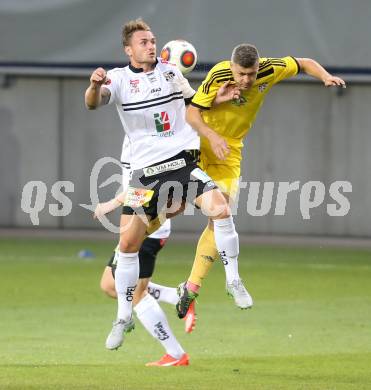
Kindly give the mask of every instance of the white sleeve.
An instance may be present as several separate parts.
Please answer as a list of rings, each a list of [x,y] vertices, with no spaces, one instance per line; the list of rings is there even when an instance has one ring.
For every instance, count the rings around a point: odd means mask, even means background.
[[[116,103],[118,94],[117,92],[119,88],[119,81],[117,76],[113,70],[111,70],[107,72],[107,82],[102,87],[107,89],[111,92],[110,97],[108,104]]]
[[[187,99],[191,98],[195,95],[196,91],[190,86],[189,82],[177,68],[176,68],[175,74],[176,72],[176,80],[179,86],[182,91],[184,98]]]

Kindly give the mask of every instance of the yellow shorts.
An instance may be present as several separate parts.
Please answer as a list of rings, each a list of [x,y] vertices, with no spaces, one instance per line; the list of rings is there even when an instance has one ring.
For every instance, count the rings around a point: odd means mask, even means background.
[[[240,175],[241,170],[239,160],[238,163],[234,161],[233,162],[226,160],[225,162],[221,160],[215,161],[214,158],[210,159],[207,154],[201,151],[201,160],[199,164],[200,168],[206,172],[210,176],[220,189],[222,192],[227,194],[230,198],[235,199],[238,192]]]

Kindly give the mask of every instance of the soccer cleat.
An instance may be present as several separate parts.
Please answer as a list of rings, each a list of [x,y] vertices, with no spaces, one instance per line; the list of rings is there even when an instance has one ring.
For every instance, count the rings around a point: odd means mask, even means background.
[[[197,298],[198,294],[187,289],[185,281],[178,286],[177,291],[177,292],[179,296],[179,300],[177,304],[176,305],[176,310],[179,318],[181,319],[185,318],[192,302]]]
[[[135,327],[135,323],[131,318],[129,321],[125,321],[121,319],[117,319],[117,320],[113,322],[113,326],[111,331],[106,340],[106,341],[105,345],[107,349],[112,350],[118,349],[122,344],[124,339],[124,333],[128,333],[132,331]]]
[[[196,318],[195,305],[195,300],[193,300],[190,305],[188,310],[184,318],[183,318],[185,322],[185,332],[187,333],[191,333],[195,328],[196,322],[197,316]]]
[[[166,354],[158,361],[146,363],[146,366],[156,366],[160,367],[179,366],[188,366],[189,364],[189,357],[187,353],[185,353],[178,359],[177,359],[168,354]]]
[[[226,286],[227,294],[233,297],[235,303],[239,308],[244,309],[251,308],[253,305],[253,300],[243,284],[242,280],[240,279],[236,279],[231,283],[227,283]]]

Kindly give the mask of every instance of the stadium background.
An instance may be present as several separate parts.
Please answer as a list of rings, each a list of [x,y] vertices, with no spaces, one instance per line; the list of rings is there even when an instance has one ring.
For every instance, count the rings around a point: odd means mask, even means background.
[[[338,179],[352,182],[353,192],[347,194],[351,207],[347,217],[329,217],[325,205],[334,202],[327,196],[322,205],[312,210],[310,220],[303,220],[300,210],[298,191],[289,194],[285,216],[274,216],[274,201],[271,211],[265,216],[251,216],[246,213],[247,190],[241,191],[239,211],[236,219],[240,233],[327,235],[344,236],[370,236],[371,198],[371,182],[369,178],[371,169],[369,111],[371,96],[371,59],[370,26],[371,8],[367,0],[357,0],[351,4],[344,0],[312,1],[308,0],[271,2],[267,1],[199,1],[175,2],[160,0],[134,2],[111,0],[100,3],[84,0],[68,0],[34,1],[4,1],[0,3],[0,33],[2,37],[0,55],[0,120],[1,132],[0,155],[0,226],[5,227],[32,227],[30,218],[20,207],[23,186],[30,180],[44,180],[48,189],[45,209],[40,214],[40,228],[101,228],[78,203],[89,203],[89,177],[94,163],[103,156],[119,158],[123,133],[114,107],[89,113],[84,107],[83,96],[91,70],[100,65],[111,67],[127,62],[120,45],[120,28],[125,21],[140,16],[149,22],[157,36],[159,49],[169,40],[180,37],[191,41],[199,52],[199,67],[188,76],[194,86],[198,85],[209,65],[230,56],[231,49],[238,43],[246,41],[256,44],[262,56],[283,56],[312,57],[348,82],[347,90],[326,89],[319,83],[302,77],[277,85],[270,93],[245,144],[242,176],[245,181],[272,181],[276,183],[283,181],[300,181],[300,187],[309,180],[322,181],[328,194],[329,185]],[[51,186],[58,180],[69,180],[75,184],[74,192],[66,195],[73,201],[72,213],[65,217],[52,217],[48,211],[48,203],[57,203],[50,195]],[[195,226],[203,226],[202,216],[177,218],[174,223],[174,231],[193,231]],[[100,199],[108,199],[118,186],[110,185],[99,191]],[[114,166],[106,167],[101,181],[118,171]]]

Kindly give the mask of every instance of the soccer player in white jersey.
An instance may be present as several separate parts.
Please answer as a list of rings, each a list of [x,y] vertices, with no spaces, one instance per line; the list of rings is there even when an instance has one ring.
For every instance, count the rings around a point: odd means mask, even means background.
[[[117,318],[105,344],[113,349],[118,347],[122,344],[125,332],[131,329],[133,325],[132,317],[133,293],[137,284],[139,272],[138,252],[145,236],[148,222],[157,218],[164,208],[192,201],[205,215],[213,220],[216,245],[223,260],[233,269],[237,269],[237,261],[239,249],[238,238],[228,204],[221,192],[207,175],[197,166],[199,143],[199,135],[185,122],[185,107],[184,98],[191,98],[194,92],[187,81],[176,67],[156,58],[156,43],[155,38],[148,25],[141,20],[136,20],[125,24],[123,31],[123,48],[131,63],[123,68],[117,68],[108,72],[101,68],[95,69],[90,78],[90,84],[85,94],[85,104],[90,109],[95,109],[103,104],[114,103],[131,144],[131,152],[134,157],[131,162],[133,172],[129,188],[126,195],[120,223],[120,241],[115,278],[118,306]],[[166,355],[155,365],[178,365],[183,361],[189,361],[186,353],[178,351],[176,355]],[[164,338],[168,336],[161,323],[154,326],[153,332]],[[141,300],[140,304],[143,310],[147,310],[150,305],[148,300]],[[172,214],[177,213],[172,208]]]
[[[153,233],[148,236],[143,242],[139,252],[139,285],[142,287],[137,290],[144,291],[143,295],[145,296],[145,289],[155,299],[159,302],[163,302],[175,305],[180,301],[177,289],[157,284],[150,281],[154,271],[157,255],[164,246],[171,232],[171,226],[170,219],[166,219],[166,221]],[[124,137],[121,156],[122,172],[122,192],[116,197],[107,202],[97,204],[94,216],[98,218],[114,210],[121,205],[124,199],[124,194],[128,188],[131,172],[130,164],[131,158],[129,137]],[[102,273],[100,284],[101,290],[109,296],[113,298],[117,298],[114,279],[117,263],[118,251],[119,247],[117,246],[114,251]],[[184,318],[185,324],[185,332],[190,333],[194,330],[196,319],[194,301]]]
[[[137,290],[144,291],[142,299],[147,295],[146,288],[149,294],[157,301],[176,305],[179,299],[176,288],[172,288],[156,284],[150,281],[154,271],[157,255],[164,246],[171,232],[171,224],[169,219],[165,219],[167,220],[153,233],[148,236],[143,242],[139,252],[139,279],[138,284],[142,287]],[[118,250],[118,245],[112,255],[102,274],[100,284],[102,291],[112,298],[117,298],[114,279],[117,264]],[[122,186],[124,193],[129,185],[131,171],[130,166],[130,145],[126,136],[123,143],[121,158],[122,168]],[[114,210],[120,202],[115,198],[107,202],[98,204],[95,213],[95,217],[99,217],[105,215],[106,213]],[[147,317],[153,315],[152,320],[156,323],[161,320],[158,315],[159,310],[157,309],[154,314],[150,311],[145,312],[138,318],[143,324],[145,328],[149,320]],[[188,334],[194,329],[195,323],[195,314],[194,310],[190,310],[189,314],[185,320],[185,329]],[[135,300],[135,292],[133,298]],[[157,307],[155,303],[153,306]]]
[[[157,338],[166,350],[166,356],[176,356],[180,354],[184,355],[184,351],[175,337],[170,328],[165,314],[158,304],[160,301],[175,305],[179,299],[176,289],[158,285],[150,281],[154,271],[157,254],[164,246],[171,230],[171,224],[168,218],[155,232],[151,234],[143,241],[138,254],[139,260],[139,278],[137,287],[133,295],[134,309],[136,311],[137,317],[144,327],[153,337]],[[131,168],[130,164],[131,158],[129,138],[125,135],[123,143],[121,156],[122,172],[122,186],[123,192],[108,202],[99,203],[95,211],[94,216],[98,218],[112,211],[120,205],[124,198],[123,193],[125,193],[129,185],[131,174]],[[100,284],[101,289],[109,296],[113,298],[117,298],[114,279],[116,270],[119,250],[119,246],[117,246],[102,274]],[[195,318],[191,314],[186,320],[189,333],[193,330],[195,322]],[[188,365],[188,355],[182,357],[176,365]],[[161,324],[161,327],[168,337],[166,338],[160,333],[155,330],[159,328],[157,324]],[[161,365],[162,361],[152,363]],[[167,358],[164,363],[168,363]]]

